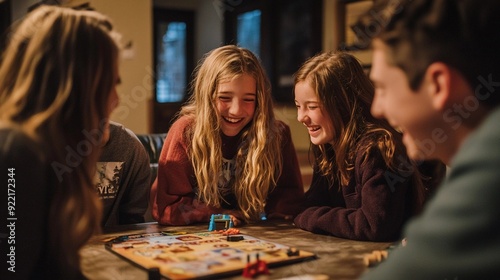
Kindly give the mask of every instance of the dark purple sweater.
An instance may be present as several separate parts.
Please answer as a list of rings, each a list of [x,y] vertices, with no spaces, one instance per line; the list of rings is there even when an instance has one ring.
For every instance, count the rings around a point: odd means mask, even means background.
[[[390,241],[398,239],[403,225],[410,215],[411,211],[411,177],[406,174],[398,174],[394,171],[388,170],[379,149],[373,149],[369,154],[365,155],[363,151],[358,151],[352,176],[347,186],[340,186],[338,181],[331,183],[315,169],[310,189],[306,192],[306,204],[308,208],[297,216],[294,221],[298,227],[311,232],[332,235],[343,238],[358,240],[383,241]],[[364,156],[368,159],[363,163]]]

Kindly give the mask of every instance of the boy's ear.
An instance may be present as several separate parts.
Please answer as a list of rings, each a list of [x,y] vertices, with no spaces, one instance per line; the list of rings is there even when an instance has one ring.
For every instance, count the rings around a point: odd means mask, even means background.
[[[437,110],[442,111],[449,107],[453,106],[453,104],[461,104],[468,94],[473,91],[465,78],[460,72],[446,64],[441,62],[434,62],[427,69],[424,79],[426,83],[426,88],[431,99],[432,106]]]
[[[453,75],[452,70],[449,66],[441,62],[436,62],[429,65],[427,69],[425,74],[424,81],[426,81],[427,86],[426,88],[431,99],[432,106],[437,110],[443,110],[453,97],[451,96]]]

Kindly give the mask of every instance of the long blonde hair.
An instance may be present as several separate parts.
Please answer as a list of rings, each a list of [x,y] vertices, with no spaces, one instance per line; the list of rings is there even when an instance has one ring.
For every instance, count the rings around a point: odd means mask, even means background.
[[[415,164],[406,155],[406,151],[402,141],[402,136],[385,120],[375,118],[369,113],[374,94],[374,87],[357,59],[348,53],[340,52],[328,52],[319,54],[311,58],[302,65],[295,75],[295,84],[302,81],[308,82],[314,90],[322,107],[321,109],[327,113],[339,137],[333,140],[333,144],[311,145],[315,159],[315,163],[322,174],[332,182],[338,180],[341,186],[346,186],[353,175],[353,171],[356,158],[360,150],[367,156],[374,148],[379,150],[389,170],[412,182],[414,203],[413,208],[414,212],[418,212],[423,203],[425,189],[421,180],[421,176]],[[408,170],[400,170],[400,166],[413,166],[413,172],[408,175]]]
[[[257,91],[255,114],[251,123],[242,135],[242,143],[238,148],[236,159],[236,170],[234,186],[234,191],[241,211],[247,221],[257,219],[264,210],[265,202],[268,194],[276,184],[278,178],[281,174],[282,166],[282,158],[280,146],[281,140],[280,128],[275,119],[269,81],[259,60],[251,51],[232,45],[226,45],[218,48],[207,54],[195,70],[196,76],[191,84],[192,94],[187,105],[182,108],[180,115],[188,115],[194,119],[194,125],[188,133],[191,140],[190,156],[196,177],[199,191],[198,195],[201,200],[210,205],[220,208],[221,200],[218,190],[218,176],[213,175],[221,173],[223,157],[221,149],[222,145],[221,140],[220,119],[216,105],[217,88],[220,83],[233,79],[241,74],[247,74],[255,78]]]
[[[53,258],[54,268],[47,269],[61,278],[70,279],[79,273],[79,258],[78,251],[91,236],[100,227],[101,205],[94,191],[92,180],[95,170],[95,164],[100,153],[99,143],[93,143],[87,136],[96,131],[102,131],[108,117],[108,102],[111,91],[115,83],[115,66],[118,61],[119,48],[111,24],[105,17],[94,12],[74,10],[51,6],[42,6],[29,13],[10,36],[8,46],[3,55],[0,71],[0,120],[9,126],[21,130],[36,143],[42,160],[51,166],[47,169],[55,172],[49,175],[50,181],[50,207],[47,219],[48,257]],[[77,164],[67,162],[67,157],[70,150],[81,156],[81,161]]]

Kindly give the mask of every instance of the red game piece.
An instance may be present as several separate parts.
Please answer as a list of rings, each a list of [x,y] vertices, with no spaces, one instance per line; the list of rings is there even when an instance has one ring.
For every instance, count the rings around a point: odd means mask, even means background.
[[[259,275],[269,275],[270,273],[268,269],[267,264],[265,261],[259,260],[259,255],[257,252],[256,257],[256,262],[254,263],[250,263],[250,257],[248,254],[247,259],[247,264],[243,272],[242,276],[248,278],[253,278]]]

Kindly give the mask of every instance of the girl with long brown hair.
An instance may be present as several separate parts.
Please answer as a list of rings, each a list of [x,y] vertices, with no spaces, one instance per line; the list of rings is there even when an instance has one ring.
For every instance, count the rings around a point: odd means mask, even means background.
[[[380,241],[395,240],[399,237],[404,222],[412,215],[420,210],[424,200],[424,187],[417,166],[408,159],[400,134],[384,120],[374,118],[369,112],[374,93],[374,87],[358,61],[350,54],[340,52],[319,54],[307,60],[295,74],[295,102],[298,113],[298,121],[305,125],[309,133],[314,159],[314,172],[311,186],[306,195],[306,210],[296,217],[295,223],[298,227],[317,233],[328,234],[351,239]]]

